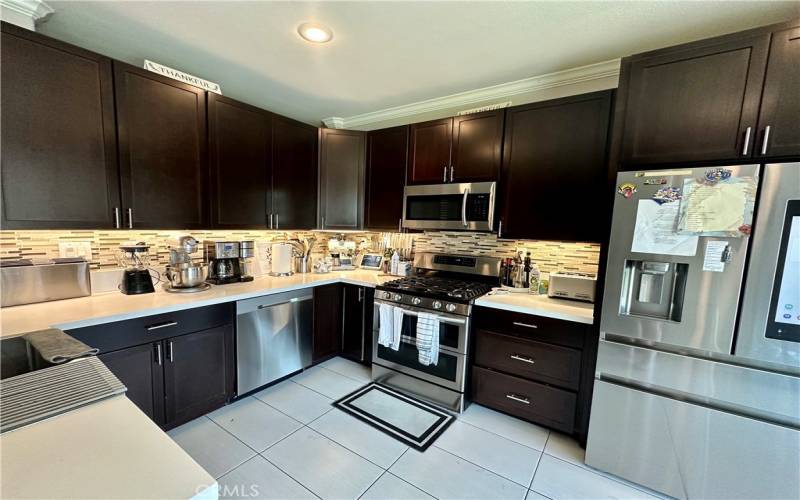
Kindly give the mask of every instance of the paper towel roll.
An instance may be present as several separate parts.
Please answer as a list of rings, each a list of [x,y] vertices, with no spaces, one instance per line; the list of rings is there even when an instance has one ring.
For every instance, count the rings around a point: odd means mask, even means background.
[[[290,274],[294,272],[293,265],[293,249],[292,245],[285,243],[276,243],[271,245],[271,273],[274,275],[279,275]]]

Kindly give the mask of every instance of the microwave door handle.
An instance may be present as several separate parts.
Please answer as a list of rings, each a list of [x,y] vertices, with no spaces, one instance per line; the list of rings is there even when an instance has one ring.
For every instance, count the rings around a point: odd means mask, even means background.
[[[468,226],[466,210],[467,208],[467,202],[468,196],[470,191],[468,187],[466,187],[463,194],[461,215],[462,219],[462,223],[464,227]]]

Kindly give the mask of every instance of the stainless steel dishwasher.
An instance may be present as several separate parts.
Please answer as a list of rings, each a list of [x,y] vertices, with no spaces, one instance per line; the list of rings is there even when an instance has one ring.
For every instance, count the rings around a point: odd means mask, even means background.
[[[237,394],[241,395],[311,365],[312,351],[313,306],[311,289],[307,289],[237,301]]]

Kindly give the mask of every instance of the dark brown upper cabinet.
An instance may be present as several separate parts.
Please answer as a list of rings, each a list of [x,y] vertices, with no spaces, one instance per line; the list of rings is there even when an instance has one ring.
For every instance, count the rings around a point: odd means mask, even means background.
[[[608,90],[510,108],[506,109],[504,157],[500,180],[500,216],[498,224],[499,236],[503,238],[578,241],[601,241],[606,228],[607,215],[602,208],[606,206],[605,187],[607,183],[607,148],[611,107],[614,91]]]
[[[317,149],[318,135],[316,127],[278,115],[273,115],[272,126],[273,139],[272,144],[273,187],[272,204],[272,229],[312,229],[316,227],[317,219]]]
[[[351,230],[363,228],[366,140],[366,132],[324,128],[319,130],[319,192],[318,205],[319,225],[320,229],[334,229]]]
[[[800,127],[797,120],[800,115],[800,25],[786,29],[774,32],[772,36],[759,117],[759,135],[755,150],[756,157],[800,156]]]
[[[451,160],[452,131],[453,121],[451,117],[437,120],[410,125],[410,132],[408,178],[408,184],[430,184],[447,182]]]
[[[206,121],[206,96],[203,90],[137,67],[114,61],[122,199],[128,228],[184,228],[188,229],[209,227],[208,183]]]
[[[453,145],[451,170],[448,174],[448,181],[453,182],[475,182],[496,180],[500,167],[503,136],[504,110],[493,110],[485,112],[453,117]]]
[[[271,140],[272,117],[270,113],[255,107],[212,93],[208,93],[209,161],[211,172],[211,221],[215,228],[267,228],[272,205]]]
[[[2,227],[7,229],[96,228],[113,228],[120,213],[112,70],[111,59],[2,22],[1,128],[2,155],[1,178]]]
[[[401,230],[404,188],[406,179],[406,167],[407,163],[409,126],[401,126],[368,132],[367,139],[366,182],[365,203],[365,225],[366,229],[383,230]]]
[[[751,157],[755,146],[759,104],[770,39],[769,32],[742,37],[724,37],[716,41],[708,41],[636,55],[624,60],[620,81],[621,95],[626,95],[622,156],[623,167],[636,168],[642,164],[675,163],[696,161],[729,160]]]

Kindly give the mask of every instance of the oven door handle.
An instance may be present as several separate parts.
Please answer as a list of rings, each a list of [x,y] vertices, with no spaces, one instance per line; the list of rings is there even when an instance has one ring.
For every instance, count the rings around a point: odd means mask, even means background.
[[[461,213],[462,223],[464,227],[468,226],[466,210],[467,208],[467,202],[470,191],[469,187],[466,187],[463,192],[462,207]]]

